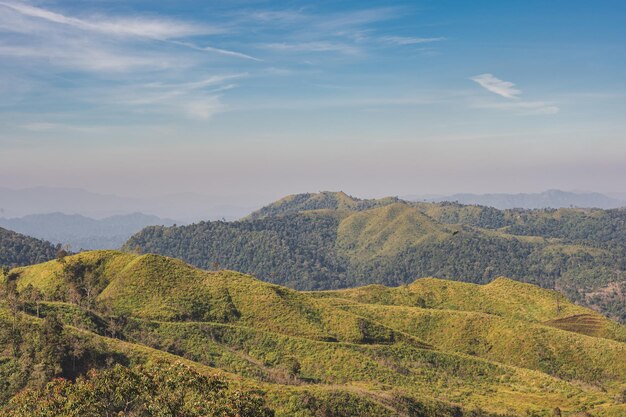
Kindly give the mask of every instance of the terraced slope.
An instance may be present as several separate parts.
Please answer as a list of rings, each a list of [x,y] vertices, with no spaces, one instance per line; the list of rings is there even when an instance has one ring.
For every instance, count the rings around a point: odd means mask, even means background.
[[[280,415],[391,415],[430,416],[489,415],[550,415],[557,406],[565,416],[585,409],[597,416],[619,417],[626,409],[619,398],[626,386],[626,345],[623,341],[624,328],[583,307],[572,305],[556,293],[502,278],[485,286],[425,278],[407,286],[395,288],[373,286],[349,290],[304,293],[259,281],[248,275],[230,271],[201,271],[176,260],[155,255],[134,255],[112,251],[96,251],[11,271],[11,279],[21,295],[26,320],[35,323],[56,313],[83,334],[105,341],[104,353],[116,346],[118,354],[107,357],[132,366],[156,358],[167,361],[182,357],[203,373],[218,369],[248,387],[261,387],[268,404]],[[594,329],[601,337],[580,334],[587,327],[556,328],[554,323],[574,321],[583,314],[594,318]],[[37,289],[43,297],[32,297]]]

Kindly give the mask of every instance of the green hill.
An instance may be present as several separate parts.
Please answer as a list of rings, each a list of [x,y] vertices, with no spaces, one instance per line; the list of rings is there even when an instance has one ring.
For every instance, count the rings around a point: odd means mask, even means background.
[[[0,228],[0,266],[5,266],[12,267],[37,263],[46,261],[55,257],[58,249],[57,247],[48,242],[29,237],[6,229]]]
[[[626,249],[625,210],[562,209],[558,210],[501,210],[477,206],[464,206],[452,203],[407,203],[394,198],[375,200],[360,200],[341,193],[324,192],[289,196],[254,213],[244,220],[235,222],[206,222],[180,227],[149,227],[132,237],[125,245],[125,250],[141,253],[155,253],[178,258],[204,269],[223,267],[252,274],[263,280],[301,290],[319,290],[343,288],[369,284],[399,285],[409,283],[417,278],[430,276],[483,284],[502,276],[560,291],[570,299],[622,321],[626,320]]]
[[[361,199],[350,196],[343,192],[330,192],[326,191],[318,193],[310,193],[290,195],[279,200],[252,213],[245,218],[249,220],[254,220],[281,215],[295,214],[305,211],[330,210],[334,211],[347,212],[364,210],[376,207],[380,207],[400,201],[398,198],[391,197],[380,199]]]
[[[228,270],[202,271],[177,260],[155,255],[137,255],[113,251],[93,251],[14,270],[0,279],[4,288],[0,303],[0,379],[4,409],[11,417],[28,408],[34,414],[50,403],[50,392],[75,399],[71,406],[103,413],[104,401],[89,400],[88,387],[98,386],[104,398],[119,398],[119,393],[134,396],[137,408],[155,396],[166,398],[184,409],[195,400],[210,404],[226,404],[231,409],[251,406],[255,415],[300,416],[551,416],[557,406],[565,416],[585,410],[595,416],[618,417],[626,411],[626,348],[624,327],[586,308],[573,305],[556,292],[502,278],[485,285],[422,278],[409,285],[393,288],[378,285],[339,291],[299,292]],[[60,375],[76,382],[46,386],[45,382]],[[55,415],[71,415],[68,409]],[[171,381],[159,388],[156,382]],[[28,391],[14,395],[26,386]]]

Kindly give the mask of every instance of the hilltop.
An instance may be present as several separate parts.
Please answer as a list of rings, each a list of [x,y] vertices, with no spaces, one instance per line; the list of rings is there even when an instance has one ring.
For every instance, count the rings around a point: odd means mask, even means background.
[[[252,276],[229,270],[202,271],[175,259],[151,254],[142,255],[95,250],[36,265],[14,269],[1,279],[6,294],[0,299],[0,320],[7,331],[17,323],[24,340],[34,340],[26,357],[27,346],[0,336],[0,376],[26,365],[25,373],[7,385],[0,401],[4,401],[24,385],[35,387],[31,394],[14,398],[12,404],[41,404],[46,394],[37,392],[35,378],[82,375],[88,368],[106,368],[66,388],[79,405],[87,399],[83,384],[100,384],[99,374],[111,381],[171,378],[161,395],[173,399],[168,389],[196,389],[194,384],[177,382],[219,378],[246,398],[237,403],[231,389],[209,383],[215,391],[188,392],[192,396],[207,396],[236,404],[253,404],[257,414],[271,409],[278,416],[457,416],[549,416],[557,406],[565,416],[587,409],[594,416],[617,417],[626,410],[622,394],[626,387],[626,328],[584,307],[573,305],[556,292],[499,277],[487,286],[429,278],[396,288],[378,285],[337,291],[302,292],[257,280]],[[46,368],[45,358],[56,357],[40,342],[54,334],[61,338],[58,367]],[[49,371],[28,374],[28,366]],[[35,339],[39,327],[44,330],[44,339]],[[52,317],[59,317],[65,325],[53,325]],[[106,390],[116,388],[119,382],[110,382]],[[80,354],[72,347],[81,344]]]
[[[318,193],[309,193],[289,195],[254,212],[243,219],[248,220],[253,220],[282,215],[295,214],[305,211],[328,210],[343,212],[359,211],[395,203],[401,200],[395,197],[389,197],[381,199],[361,199],[350,196],[343,192],[336,192],[325,191]]]
[[[150,252],[179,258],[199,267],[209,269],[219,266],[253,274],[263,280],[302,290],[335,289],[370,284],[398,285],[412,282],[415,278],[430,276],[483,284],[501,276],[558,290],[577,303],[592,307],[619,320],[626,320],[626,251],[626,209],[499,210],[482,206],[469,206],[452,203],[411,203],[396,199],[360,200],[341,193],[324,193],[289,196],[268,206],[237,222],[205,222],[179,227],[148,227],[132,237],[124,246],[127,251]]]

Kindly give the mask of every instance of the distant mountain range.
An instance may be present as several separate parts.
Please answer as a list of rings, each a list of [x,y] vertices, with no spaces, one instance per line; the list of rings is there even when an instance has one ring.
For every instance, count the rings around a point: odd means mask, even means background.
[[[38,214],[30,215],[19,218],[0,218],[0,226],[19,233],[51,242],[69,245],[71,250],[90,249],[113,249],[118,248],[132,235],[147,226],[158,225],[171,226],[177,222],[173,220],[160,218],[156,216],[139,213],[112,216],[102,219],[94,219],[76,214],[71,215],[60,213],[52,213],[48,214]]]
[[[260,206],[251,203],[248,197],[235,198],[210,196],[193,193],[181,193],[149,197],[124,197],[116,195],[96,193],[77,188],[39,187],[20,189],[4,188],[0,186],[0,217],[8,218],[19,217],[35,214],[57,213],[76,214],[97,219],[118,215],[124,215],[137,212],[150,214],[163,218],[173,218],[186,223],[203,220],[217,220],[221,219],[232,220],[241,218]]]
[[[529,209],[552,208],[567,208],[571,207],[580,208],[599,208],[606,209],[617,208],[626,206],[626,201],[608,196],[598,193],[585,193],[569,192],[558,190],[550,190],[540,193],[530,193],[508,194],[504,193],[484,194],[455,194],[447,196],[431,196],[410,195],[403,198],[409,201],[442,202],[447,201],[463,204],[488,206],[500,209],[522,208]]]

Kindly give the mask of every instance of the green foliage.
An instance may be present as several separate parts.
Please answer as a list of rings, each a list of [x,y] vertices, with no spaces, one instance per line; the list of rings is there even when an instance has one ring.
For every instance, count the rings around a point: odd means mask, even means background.
[[[430,276],[476,283],[487,283],[500,276],[558,290],[577,303],[592,307],[618,320],[626,320],[626,210],[505,210],[448,203],[435,204],[403,202],[397,199],[359,200],[340,193],[325,193],[290,196],[258,211],[239,222],[206,222],[180,227],[149,227],[132,237],[124,247],[128,250],[139,247],[142,253],[155,253],[178,258],[202,268],[211,269],[213,264],[255,275],[266,281],[302,290],[335,289],[370,284],[399,285],[411,282],[416,278]]]
[[[48,242],[25,236],[15,232],[0,228],[0,265],[11,267],[34,264],[52,259],[56,256],[58,247]]]
[[[310,193],[291,195],[250,214],[246,219],[253,220],[282,215],[293,214],[305,211],[326,210],[351,211],[359,211],[391,204],[400,201],[399,199],[392,197],[381,199],[358,199],[341,192],[321,192],[316,194]]]
[[[119,416],[189,417],[269,417],[275,415],[265,404],[260,392],[231,390],[223,379],[203,375],[181,363],[172,363],[129,368],[118,365],[104,371],[91,371],[84,377],[80,377],[74,382],[61,379],[52,381],[41,390],[26,390],[12,399],[5,411],[7,417],[29,416],[54,417],[67,417],[80,415],[84,417]]]
[[[486,286],[428,278],[395,288],[378,285],[339,291],[301,292],[260,281],[250,276],[228,270],[210,271],[198,270],[178,260],[155,255],[135,255],[112,251],[96,251],[67,256],[63,263],[54,261],[10,271],[0,303],[0,404],[15,415],[114,415],[123,410],[119,398],[131,400],[132,412],[123,415],[185,415],[219,409],[216,404],[231,404],[230,387],[207,392],[193,388],[196,380],[210,386],[201,376],[225,371],[222,381],[250,400],[252,413],[271,408],[277,416],[408,416],[549,416],[557,406],[566,416],[585,408],[596,416],[617,417],[624,407],[618,400],[626,388],[626,330],[591,310],[571,304],[559,293],[500,277]],[[190,368],[178,379],[167,370],[179,362]],[[391,253],[401,239],[389,233]],[[69,290],[74,285],[82,296],[73,298]],[[86,302],[86,287],[90,287],[92,302]],[[87,388],[101,387],[94,397]]]

